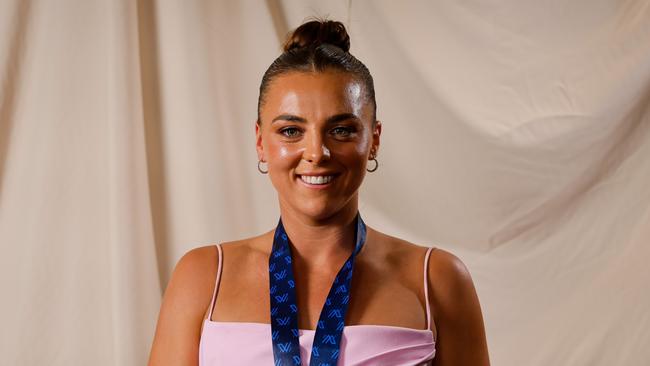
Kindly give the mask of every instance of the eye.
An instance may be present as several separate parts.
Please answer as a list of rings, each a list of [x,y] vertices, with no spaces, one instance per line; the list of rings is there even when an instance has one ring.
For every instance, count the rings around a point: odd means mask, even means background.
[[[353,127],[349,127],[339,126],[335,128],[332,131],[335,135],[343,137],[348,137],[355,132],[355,128]]]
[[[294,137],[298,136],[299,132],[299,129],[294,127],[288,127],[281,129],[280,132],[283,135],[287,137]]]

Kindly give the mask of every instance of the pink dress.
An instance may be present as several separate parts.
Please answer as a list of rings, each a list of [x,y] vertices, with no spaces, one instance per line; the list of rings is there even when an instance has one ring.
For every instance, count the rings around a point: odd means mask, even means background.
[[[341,342],[341,350],[338,366],[403,366],[428,365],[435,355],[435,341],[431,329],[431,314],[428,296],[427,271],[429,256],[433,248],[429,248],[425,255],[424,268],[424,288],[426,303],[427,330],[380,325],[352,325],[344,327]],[[211,320],[221,275],[223,253],[220,245],[217,245],[219,260],[216,282],[208,316],[204,321],[200,339],[199,352],[199,366],[274,365],[270,324],[245,322],[220,322]],[[298,331],[302,364],[306,366],[310,357],[315,330],[301,330]]]

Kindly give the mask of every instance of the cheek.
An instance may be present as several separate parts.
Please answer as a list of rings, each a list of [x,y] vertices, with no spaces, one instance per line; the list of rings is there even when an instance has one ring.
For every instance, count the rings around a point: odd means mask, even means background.
[[[333,153],[336,157],[346,165],[350,167],[354,167],[359,169],[364,166],[367,155],[367,144],[356,144],[347,146]]]
[[[356,151],[359,156],[361,156],[365,157],[369,149],[370,143],[369,139],[364,139],[363,141],[356,145]]]
[[[368,133],[364,133],[362,137],[358,142],[358,143],[354,145],[354,152],[358,159],[364,160],[367,158],[371,144],[371,137]]]
[[[297,145],[285,144],[278,142],[270,142],[267,147],[268,161],[270,165],[280,168],[290,167],[291,165],[295,165],[296,159],[300,159],[302,155]]]
[[[284,159],[290,158],[292,156],[297,154],[297,153],[296,149],[292,149],[289,147],[285,145],[280,145],[277,150],[277,157]]]

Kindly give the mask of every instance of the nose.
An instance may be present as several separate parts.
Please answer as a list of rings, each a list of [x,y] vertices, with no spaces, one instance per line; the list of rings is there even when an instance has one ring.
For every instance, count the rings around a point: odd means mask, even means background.
[[[314,164],[318,164],[324,160],[330,159],[330,151],[327,147],[321,133],[316,131],[310,134],[305,140],[306,145],[304,151],[303,155],[303,159],[309,162]]]

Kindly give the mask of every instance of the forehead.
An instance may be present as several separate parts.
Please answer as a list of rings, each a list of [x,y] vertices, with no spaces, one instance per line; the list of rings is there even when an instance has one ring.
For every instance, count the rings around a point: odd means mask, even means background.
[[[363,84],[348,73],[332,71],[324,72],[292,72],[278,76],[270,83],[263,109],[261,114],[293,113],[291,114],[319,117],[344,112],[353,113],[361,118],[364,111],[365,99],[363,93]]]

